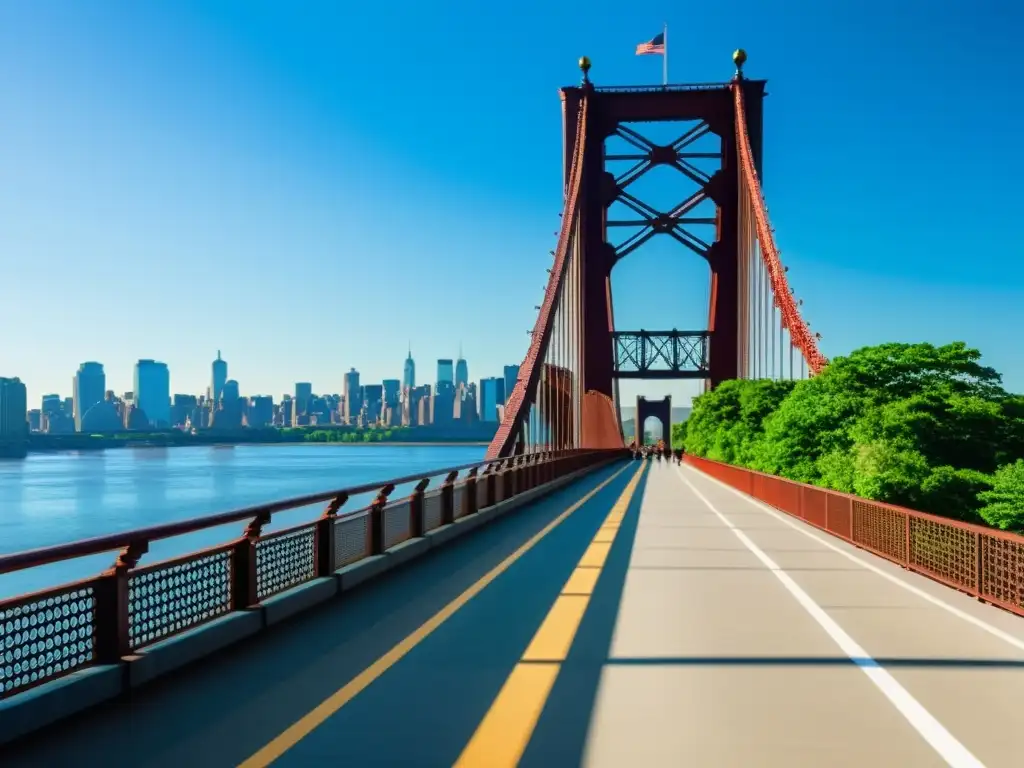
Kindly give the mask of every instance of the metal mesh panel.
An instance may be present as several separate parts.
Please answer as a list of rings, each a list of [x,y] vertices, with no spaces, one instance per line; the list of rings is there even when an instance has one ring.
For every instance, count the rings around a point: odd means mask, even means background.
[[[828,495],[826,491],[812,488],[803,488],[801,501],[802,507],[802,515],[804,519],[813,524],[823,528],[827,526],[827,505]]]
[[[95,660],[95,632],[96,600],[92,583],[82,583],[0,603],[0,699],[89,665]]]
[[[138,648],[187,630],[231,611],[231,553],[229,549],[222,549],[149,567],[129,574],[129,633],[132,648]]]
[[[464,515],[463,508],[465,493],[465,489],[464,485],[460,483],[453,488],[453,518],[456,519]]]
[[[1024,542],[993,536],[981,536],[981,559],[982,581],[980,589],[982,596],[1019,609],[1024,608]]]
[[[410,538],[410,524],[411,504],[408,499],[387,504],[382,511],[384,531],[384,548],[388,549]]]
[[[442,510],[441,501],[441,494],[440,490],[434,490],[424,495],[424,530],[429,531],[438,528],[441,523],[441,514]]]
[[[827,494],[827,529],[836,535],[846,539],[852,539],[852,502],[848,497],[831,494]]]
[[[977,536],[972,531],[923,518],[909,517],[909,523],[911,540],[910,553],[910,565],[935,576],[973,591],[977,588]]]
[[[257,596],[262,599],[313,579],[316,574],[316,529],[315,524],[286,533],[265,537],[256,543]]]
[[[906,525],[904,516],[894,510],[857,499],[854,504],[853,540],[858,544],[876,551],[890,558],[903,562],[906,558]]]
[[[366,512],[362,512],[351,515],[339,516],[335,523],[335,541],[334,564],[337,569],[362,559],[367,556],[368,548],[368,517]]]

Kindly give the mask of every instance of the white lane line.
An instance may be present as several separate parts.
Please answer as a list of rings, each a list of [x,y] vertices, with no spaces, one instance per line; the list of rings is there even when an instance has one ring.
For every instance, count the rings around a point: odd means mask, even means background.
[[[678,477],[737,537],[760,562],[775,575],[786,589],[852,661],[871,681],[948,765],[958,768],[985,768],[983,764],[851,637],[781,568],[707,499],[677,467]]]
[[[940,608],[1018,649],[1024,651],[1024,640],[988,623],[982,619],[964,611],[884,570],[870,562],[847,551],[831,542],[827,538],[805,528],[784,514],[772,508],[768,505],[712,477],[687,466],[687,470],[702,478],[713,482],[736,495],[761,511],[773,517],[798,532],[920,598]]]

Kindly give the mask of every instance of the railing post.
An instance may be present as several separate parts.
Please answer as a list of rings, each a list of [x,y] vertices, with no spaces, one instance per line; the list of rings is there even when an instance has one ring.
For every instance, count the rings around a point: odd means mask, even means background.
[[[468,516],[474,514],[478,511],[477,504],[477,481],[478,467],[474,467],[467,474],[464,486],[463,505],[462,516]]]
[[[522,487],[522,478],[525,456],[521,455],[513,459],[511,463],[512,467],[509,478],[510,482],[509,486],[510,492],[507,496],[513,497],[521,493]]]
[[[848,508],[849,528],[850,532],[849,540],[853,543],[857,543],[856,528],[855,529],[856,518],[855,505],[852,498],[847,497],[846,499]]]
[[[905,563],[908,568],[912,562],[911,556],[912,554],[911,529],[911,519],[910,514],[902,513],[904,517],[905,539]]]
[[[384,553],[384,528],[383,509],[387,503],[389,495],[396,487],[392,484],[387,484],[379,491],[377,496],[369,507],[368,518],[369,556],[380,555]]]
[[[259,603],[256,547],[263,527],[271,522],[270,512],[262,512],[250,521],[242,537],[235,544],[233,549],[232,584],[232,609],[237,610],[245,610]]]
[[[96,586],[96,655],[98,664],[114,664],[131,652],[129,589],[129,575],[142,556],[148,552],[148,541],[132,542],[120,552],[112,568],[102,575]]]
[[[430,478],[424,478],[417,483],[410,498],[410,515],[409,526],[410,538],[418,538],[424,536],[424,493],[430,482]]]
[[[979,532],[975,532],[975,537],[976,561],[975,565],[976,571],[976,595],[980,600],[985,593],[983,589],[984,585],[984,556],[983,552],[984,540],[984,536]]]
[[[487,507],[493,506],[496,502],[496,474],[497,470],[500,466],[501,462],[489,464],[485,471],[484,477],[485,481],[485,495]]]
[[[348,499],[348,493],[343,493],[332,500],[325,509],[323,514],[317,522],[316,533],[317,561],[317,575],[321,577],[330,576],[336,570],[335,563],[336,539],[336,520],[338,512]]]
[[[458,471],[451,471],[446,477],[444,482],[441,487],[441,525],[447,525],[454,522],[454,483],[458,476]]]

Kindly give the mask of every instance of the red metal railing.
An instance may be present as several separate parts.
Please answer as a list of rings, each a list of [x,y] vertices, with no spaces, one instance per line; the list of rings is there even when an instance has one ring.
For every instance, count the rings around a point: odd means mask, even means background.
[[[970,524],[854,496],[686,454],[684,460],[693,467],[722,482],[816,527],[895,563],[1019,615],[1024,615],[1024,536]]]
[[[0,574],[44,566],[51,563],[120,550],[114,565],[104,573],[71,583],[0,601],[0,700],[95,664],[117,663],[122,657],[232,612],[255,608],[265,599],[373,555],[552,480],[614,458],[618,452],[559,451],[465,465],[188,520],[24,552],[0,556]],[[248,523],[238,539],[172,559],[138,566],[150,543],[242,521]],[[262,532],[277,512],[328,502],[319,519],[268,534]],[[349,498],[376,492],[370,505],[346,514],[339,513]],[[388,497],[398,486],[416,483],[411,495],[394,501]],[[445,477],[437,489],[427,491],[432,477]]]

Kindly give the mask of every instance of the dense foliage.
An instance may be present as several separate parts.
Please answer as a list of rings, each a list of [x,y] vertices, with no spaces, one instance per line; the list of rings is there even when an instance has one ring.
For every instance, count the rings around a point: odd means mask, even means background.
[[[800,481],[966,521],[1015,530],[1024,530],[1024,397],[1005,392],[998,372],[980,363],[980,353],[960,342],[942,346],[896,343],[863,348],[833,361],[820,376],[796,383],[762,380],[730,381],[697,398],[685,430],[685,449],[690,453]]]

